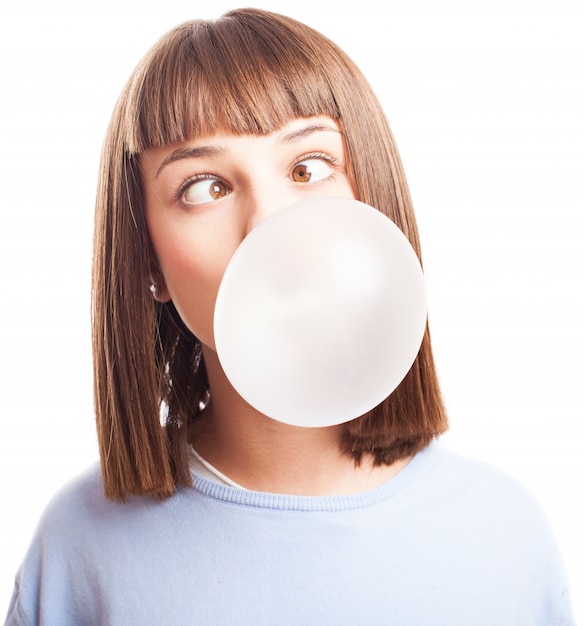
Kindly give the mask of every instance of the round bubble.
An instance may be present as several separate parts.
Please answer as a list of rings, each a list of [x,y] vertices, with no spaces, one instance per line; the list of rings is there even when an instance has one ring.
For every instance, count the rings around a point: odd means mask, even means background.
[[[329,197],[303,200],[273,214],[258,224],[243,241],[229,262],[219,289],[214,312],[214,331],[217,354],[226,375],[237,392],[253,407],[270,418],[295,426],[321,427],[344,423],[362,415],[388,397],[401,382],[412,365],[420,348],[426,324],[427,308],[423,273],[418,258],[406,237],[392,221],[374,208],[355,200]]]

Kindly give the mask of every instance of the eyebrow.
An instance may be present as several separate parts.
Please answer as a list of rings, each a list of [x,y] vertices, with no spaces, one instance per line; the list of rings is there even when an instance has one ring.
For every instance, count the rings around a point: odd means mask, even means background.
[[[156,173],[154,178],[157,178],[161,171],[168,165],[179,160],[189,158],[206,158],[218,156],[226,152],[226,149],[219,146],[211,145],[203,145],[205,146],[200,146],[184,148],[180,148],[174,151],[163,160]]]
[[[164,168],[170,164],[176,161],[189,158],[204,158],[215,157],[225,153],[226,149],[220,146],[214,145],[203,145],[194,147],[180,148],[174,151],[165,158],[157,170],[154,178],[156,179]],[[331,132],[340,133],[339,129],[330,125],[322,124],[311,124],[311,125],[291,131],[278,138],[278,142],[286,145],[292,143],[299,141],[317,132]]]
[[[285,134],[278,139],[279,143],[287,144],[299,141],[312,134],[319,132],[334,132],[340,134],[340,130],[336,127],[325,124],[311,124],[311,125],[295,130]]]

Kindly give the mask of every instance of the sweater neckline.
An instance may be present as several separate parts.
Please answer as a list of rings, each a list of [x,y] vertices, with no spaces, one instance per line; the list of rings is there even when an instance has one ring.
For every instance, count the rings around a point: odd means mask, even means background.
[[[436,444],[432,443],[416,454],[406,466],[397,474],[381,485],[369,490],[355,494],[332,496],[311,496],[282,494],[241,489],[216,482],[202,476],[191,470],[192,482],[192,489],[197,493],[205,497],[222,503],[260,509],[287,511],[320,512],[333,512],[363,508],[377,504],[395,496],[400,492],[422,472],[436,454]]]

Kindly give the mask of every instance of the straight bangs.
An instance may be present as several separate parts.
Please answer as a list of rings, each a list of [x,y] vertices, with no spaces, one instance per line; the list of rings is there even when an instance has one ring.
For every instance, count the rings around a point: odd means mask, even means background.
[[[332,45],[330,51],[315,48],[314,36],[308,36],[307,29],[291,32],[290,23],[278,29],[278,21],[267,22],[265,13],[248,11],[228,13],[217,21],[192,21],[180,26],[159,41],[137,69],[129,84],[125,143],[130,155],[140,154],[148,148],[177,143],[193,138],[223,132],[238,134],[268,134],[277,130],[293,119],[321,115],[339,120],[340,114],[330,83],[331,63],[338,65]]]

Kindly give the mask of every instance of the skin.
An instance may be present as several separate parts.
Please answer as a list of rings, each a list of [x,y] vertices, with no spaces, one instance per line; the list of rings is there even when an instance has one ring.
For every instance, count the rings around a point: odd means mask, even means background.
[[[240,397],[226,378],[215,352],[213,333],[213,310],[220,282],[229,260],[245,236],[266,216],[304,198],[320,196],[356,197],[346,173],[344,142],[337,124],[326,116],[293,120],[275,133],[260,136],[220,134],[147,150],[140,158],[147,224],[162,275],[156,286],[156,298],[162,301],[172,300],[183,321],[202,343],[212,399],[189,438],[200,454],[233,480],[250,489],[282,493],[313,495],[335,495],[361,492],[379,485],[398,472],[409,461],[403,460],[391,466],[374,467],[368,458],[358,466],[340,451],[341,427],[319,428],[300,428],[279,423],[258,412]]]

